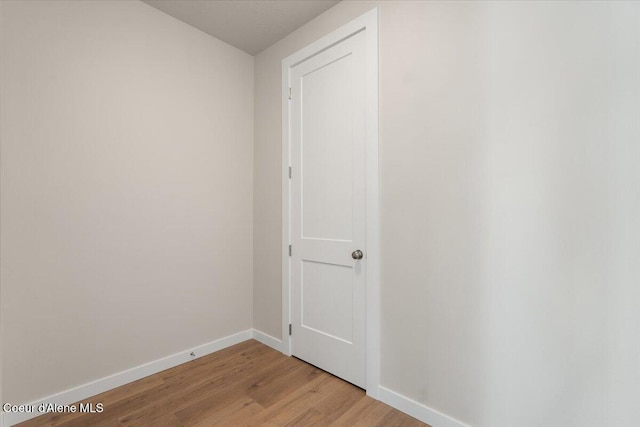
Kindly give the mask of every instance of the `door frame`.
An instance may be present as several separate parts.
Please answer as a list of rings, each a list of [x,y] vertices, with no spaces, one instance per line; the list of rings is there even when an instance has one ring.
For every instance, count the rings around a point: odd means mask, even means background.
[[[292,67],[361,31],[365,30],[366,72],[365,86],[366,154],[366,178],[367,182],[366,201],[366,255],[367,259],[366,280],[366,331],[365,335],[366,369],[366,391],[369,396],[378,400],[380,378],[380,264],[379,241],[379,170],[378,147],[379,136],[378,119],[378,100],[379,96],[378,79],[378,10],[375,8],[362,15],[286,58],[282,62],[282,213],[282,344],[282,352],[288,356],[292,355],[289,328],[291,321],[291,277],[289,249],[290,239],[290,181],[289,177],[290,155],[290,105],[289,100],[290,72]]]

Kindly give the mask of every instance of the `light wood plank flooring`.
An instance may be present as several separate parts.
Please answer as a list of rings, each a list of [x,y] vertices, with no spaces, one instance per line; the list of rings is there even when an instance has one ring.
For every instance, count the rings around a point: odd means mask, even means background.
[[[353,426],[427,426],[417,420],[365,395],[364,391],[317,368],[295,358],[286,356],[254,340],[249,340],[226,349],[106,392],[83,401],[104,404],[104,411],[99,414],[47,414],[20,424],[21,427],[44,426],[75,427],[128,426],[178,427],[185,426],[306,426],[310,425]]]

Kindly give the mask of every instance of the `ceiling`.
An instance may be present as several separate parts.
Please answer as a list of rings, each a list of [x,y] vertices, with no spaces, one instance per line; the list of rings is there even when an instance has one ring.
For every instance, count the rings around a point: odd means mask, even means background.
[[[146,3],[233,46],[252,55],[256,54],[322,13],[339,2],[338,0],[188,0],[142,0]]]

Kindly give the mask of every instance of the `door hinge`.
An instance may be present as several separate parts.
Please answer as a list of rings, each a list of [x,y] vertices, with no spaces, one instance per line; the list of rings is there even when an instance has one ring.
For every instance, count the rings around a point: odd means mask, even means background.
[[[289,179],[293,178],[292,177],[292,169],[290,166],[288,169]]]
[[[288,248],[289,252],[289,256],[292,256],[292,245],[289,245]]]
[[[292,333],[292,324],[289,324],[289,334],[291,337]]]
[[[293,88],[289,87],[288,98],[290,101],[292,98],[292,89]]]

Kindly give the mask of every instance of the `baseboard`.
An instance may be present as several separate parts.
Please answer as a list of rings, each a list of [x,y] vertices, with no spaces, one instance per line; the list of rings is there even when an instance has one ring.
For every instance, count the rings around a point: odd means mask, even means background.
[[[283,346],[282,340],[276,338],[258,330],[253,329],[253,338],[258,341],[282,353],[282,344]]]
[[[71,404],[145,377],[193,360],[189,353],[194,352],[198,358],[250,339],[254,337],[254,332],[252,328],[194,348],[187,349],[183,351],[112,375],[38,400],[29,404],[37,407],[43,403],[55,403],[65,405]],[[0,413],[0,426],[8,427],[43,414],[37,413]],[[274,339],[265,334],[268,338]]]
[[[380,385],[379,390],[379,400],[413,417],[434,427],[470,427],[470,426],[424,405],[398,393],[384,387]]]
[[[278,351],[282,351],[282,341],[256,329],[249,329],[194,348],[187,349],[183,351],[109,376],[29,403],[37,407],[43,403],[54,403],[64,405],[71,404],[145,377],[187,362],[193,359],[190,355],[191,351],[195,353],[197,358],[207,355],[252,338]],[[378,391],[379,400],[434,427],[470,427],[463,423],[385,387],[379,386]],[[8,427],[41,415],[40,413],[6,413],[0,412],[0,426]]]

